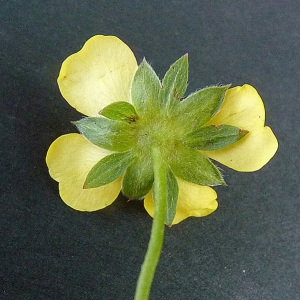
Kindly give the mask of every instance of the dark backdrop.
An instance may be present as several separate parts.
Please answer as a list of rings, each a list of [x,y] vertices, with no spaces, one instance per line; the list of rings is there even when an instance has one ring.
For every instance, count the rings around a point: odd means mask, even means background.
[[[151,294],[151,299],[252,300],[300,300],[300,232],[298,186],[299,153],[300,1],[238,0],[223,1],[213,0],[167,1],[163,0],[125,1],[106,0],[94,1],[13,1],[0,1],[0,78],[1,198],[0,299],[132,299],[138,274],[147,246],[152,221],[139,202],[127,202],[122,196],[111,206],[99,212],[85,213],[75,211],[66,206],[59,198],[57,184],[49,177],[45,161],[45,154],[52,141],[62,134],[76,131],[69,121],[82,117],[64,101],[57,88],[56,80],[62,61],[71,54],[79,50],[87,39],[96,34],[115,35],[124,40],[133,50],[139,62],[145,55],[161,78],[171,63],[185,53],[189,52],[190,68],[189,91],[217,83],[230,83],[234,86],[249,83],[256,87],[264,100],[267,113],[266,123],[271,126],[279,141],[279,152],[261,171],[253,173],[239,173],[223,167],[228,187],[218,187],[219,209],[207,218],[191,218],[171,228],[167,228],[164,247]]]

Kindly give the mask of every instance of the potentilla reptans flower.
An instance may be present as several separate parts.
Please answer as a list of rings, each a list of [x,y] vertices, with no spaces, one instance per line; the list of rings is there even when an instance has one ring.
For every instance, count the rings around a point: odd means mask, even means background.
[[[188,55],[184,55],[172,65],[161,81],[145,58],[138,67],[135,57],[129,47],[116,37],[97,35],[88,40],[80,51],[70,56],[63,62],[58,79],[60,91],[68,103],[87,117],[75,122],[80,134],[74,133],[64,135],[55,140],[49,148],[46,159],[50,174],[59,184],[60,196],[66,204],[77,210],[86,211],[95,211],[110,205],[117,197],[120,191],[130,199],[144,199],[144,207],[152,217],[154,212],[154,201],[152,195],[152,187],[154,178],[151,148],[157,145],[167,167],[167,215],[165,221],[167,225],[177,224],[189,216],[201,217],[210,214],[217,208],[216,193],[211,187],[225,183],[219,169],[212,163],[211,159],[238,171],[245,172],[256,171],[265,165],[274,155],[278,146],[277,140],[270,128],[265,125],[265,111],[263,103],[257,91],[249,84],[232,88],[227,85],[207,87],[185,97],[188,79]]]

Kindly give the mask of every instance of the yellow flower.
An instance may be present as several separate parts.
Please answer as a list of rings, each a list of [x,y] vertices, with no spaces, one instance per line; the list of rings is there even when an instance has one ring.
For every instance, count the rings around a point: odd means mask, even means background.
[[[131,103],[131,85],[138,66],[132,51],[118,37],[97,35],[88,40],[80,51],[70,56],[63,62],[58,79],[59,88],[66,101],[77,110],[87,116],[97,117],[102,109],[113,102],[124,101]],[[265,112],[262,100],[254,88],[248,85],[227,90],[224,100],[219,110],[206,125],[219,125],[223,124],[232,125],[249,132],[246,136],[235,143],[220,150],[201,151],[206,156],[238,171],[248,172],[258,170],[268,162],[274,155],[278,146],[276,138],[270,128],[264,126],[265,118]],[[116,198],[121,190],[122,176],[110,183],[99,187],[88,189],[83,189],[84,182],[90,170],[101,159],[114,152],[103,149],[91,143],[80,134],[73,133],[61,136],[52,143],[47,154],[46,161],[51,177],[59,183],[60,196],[66,204],[77,210],[84,211],[94,211],[110,205]],[[179,190],[176,214],[172,224],[176,224],[190,216],[202,217],[212,213],[217,207],[217,194],[211,187],[198,185],[177,178]],[[154,204],[151,190],[146,196],[144,202],[145,209],[152,217],[154,212]]]

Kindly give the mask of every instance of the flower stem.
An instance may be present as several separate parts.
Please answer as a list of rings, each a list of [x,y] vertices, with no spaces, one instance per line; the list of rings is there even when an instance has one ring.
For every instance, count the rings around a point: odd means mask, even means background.
[[[167,182],[166,177],[166,169],[159,149],[153,146],[152,150],[152,154],[154,173],[154,181],[153,192],[155,203],[154,217],[152,227],[150,239],[144,261],[142,265],[141,270],[137,284],[135,296],[134,300],[147,300],[149,296],[150,292],[151,285],[153,280],[155,271],[158,263],[161,251],[163,242],[165,225],[164,224],[166,213]]]

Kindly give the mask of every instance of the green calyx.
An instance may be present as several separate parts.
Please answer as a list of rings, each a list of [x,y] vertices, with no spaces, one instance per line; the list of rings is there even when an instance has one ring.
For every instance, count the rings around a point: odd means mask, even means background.
[[[144,59],[140,65],[134,77],[131,88],[131,96],[132,104],[125,102],[115,102],[104,108],[100,113],[99,117],[89,117],[74,123],[82,134],[91,142],[114,153],[102,159],[92,168],[85,181],[84,188],[94,188],[111,182],[123,175],[122,192],[131,199],[143,198],[152,188],[154,177],[151,149],[158,148],[165,164],[167,172],[167,209],[166,224],[171,224],[175,215],[178,196],[178,186],[176,178],[202,185],[211,186],[225,184],[219,169],[200,151],[222,149],[240,140],[247,132],[235,127],[224,124],[213,125],[209,126],[205,125],[218,111],[223,101],[225,93],[229,86],[213,86],[198,91],[183,99],[187,87],[188,77],[188,56],[184,55],[171,66],[161,82],[152,68]]]

